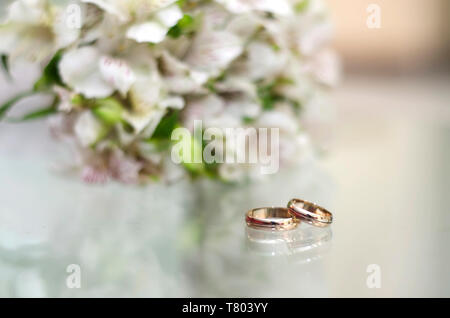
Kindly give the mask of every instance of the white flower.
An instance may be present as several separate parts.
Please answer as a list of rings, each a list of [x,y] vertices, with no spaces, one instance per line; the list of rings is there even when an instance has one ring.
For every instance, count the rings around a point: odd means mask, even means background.
[[[177,0],[81,0],[82,2],[94,4],[109,14],[113,15],[120,19],[124,23],[129,21],[134,18],[144,18],[153,12],[161,8],[163,8],[175,2]]]
[[[178,23],[178,22],[183,16],[183,14],[180,8],[176,5],[173,5],[166,8],[159,10],[155,15],[155,19],[157,20],[166,27],[170,28]]]
[[[218,75],[219,72],[225,68],[236,58],[243,52],[243,41],[238,36],[226,31],[219,31],[205,30],[197,35],[187,56],[185,61],[193,68],[214,75]]]
[[[69,112],[71,111],[73,106],[72,103],[72,98],[76,95],[72,92],[62,87],[58,86],[53,86],[53,91],[58,95],[59,99],[58,110],[62,112]]]
[[[51,134],[53,138],[61,140],[65,139],[68,140],[74,140],[74,126],[76,122],[77,116],[73,114],[69,114],[62,112],[59,113],[50,117],[48,120],[49,129]]]
[[[128,65],[124,60],[112,58],[107,56],[102,56],[100,59],[100,72],[103,78],[108,82],[110,86],[116,88],[125,97],[130,88],[136,80],[135,76],[133,72]]]
[[[255,35],[265,24],[265,20],[259,16],[251,13],[242,14],[235,16],[227,17],[225,30],[234,34],[240,37],[246,41],[251,39],[251,37]]]
[[[88,165],[82,168],[81,177],[84,182],[91,184],[103,184],[107,182],[109,178],[109,176],[108,171],[104,168],[99,168],[94,166]]]
[[[226,0],[216,0],[216,2],[224,5],[227,9],[236,14],[240,14],[253,11],[257,11],[268,12],[279,15],[288,15],[293,13],[292,8],[288,0]]]
[[[116,59],[106,56],[101,56],[100,52],[94,47],[87,46],[66,52],[60,62],[59,67],[60,73],[63,81],[77,92],[82,94],[88,98],[101,98],[110,96],[116,89],[124,96],[135,81],[135,77],[128,65],[124,60]]]
[[[76,122],[74,128],[75,134],[79,142],[83,147],[87,147],[91,145],[97,141],[101,134],[103,128],[101,124],[90,111],[84,111],[79,117]]]
[[[274,110],[272,111],[267,111],[262,113],[258,120],[256,124],[258,127],[269,128],[279,128],[280,132],[284,132],[292,134],[297,132],[299,126],[297,122],[294,118],[293,114]]]
[[[8,21],[19,22],[24,23],[37,24],[41,23],[45,19],[47,14],[46,9],[46,0],[17,0],[12,3],[9,8],[8,13]]]
[[[303,32],[299,35],[298,42],[298,47],[301,53],[307,55],[311,55],[317,52],[330,42],[333,32],[333,28],[331,24],[327,22],[323,23],[314,23]]]
[[[139,43],[145,42],[154,43],[159,43],[164,39],[168,29],[160,24],[156,22],[145,22],[147,23],[138,24],[133,26],[128,29],[127,33],[127,37],[136,41]]]
[[[163,51],[161,55],[162,71],[167,87],[171,92],[181,94],[194,93],[198,93],[202,91],[202,86],[209,78],[208,74],[203,72],[193,70],[189,65],[179,60],[166,51]]]
[[[231,100],[227,103],[226,112],[237,119],[254,118],[261,114],[262,111],[260,105],[256,101],[244,96],[240,96],[242,97],[236,98]]]
[[[323,128],[333,114],[325,93],[327,88],[335,84],[339,77],[339,64],[335,54],[328,49],[332,28],[328,21],[323,0],[308,0],[307,6],[296,7],[300,0],[233,0],[189,1],[181,5],[177,0],[15,0],[9,8],[7,18],[0,28],[0,54],[8,54],[11,58],[26,57],[38,61],[47,60],[59,50],[63,53],[57,69],[65,85],[53,85],[53,92],[59,99],[58,114],[53,123],[53,132],[79,148],[85,167],[81,175],[87,182],[104,182],[112,178],[125,182],[138,182],[141,175],[160,174],[164,169],[164,159],[171,154],[162,151],[159,142],[153,142],[152,136],[164,117],[179,110],[182,124],[189,129],[193,129],[194,120],[202,120],[203,128],[232,128],[242,127],[279,128],[279,159],[282,164],[289,164],[311,156],[312,151],[308,136],[312,136],[312,143],[323,138],[327,130]],[[228,181],[240,181],[248,176],[259,177],[261,165],[225,164],[218,167],[217,176]],[[81,28],[69,28],[67,4],[80,3],[88,17],[81,19]],[[112,105],[96,113],[89,108],[101,98],[114,98],[123,106],[115,113]],[[240,150],[239,143],[223,146],[220,151],[235,153]],[[168,32],[179,23],[182,33]],[[79,95],[88,99],[87,103],[77,103]],[[297,112],[298,104],[302,105],[302,112]],[[103,115],[108,124],[98,117]],[[109,110],[115,116],[107,117]]]
[[[308,72],[305,62],[299,59],[294,54],[288,58],[287,64],[282,73],[282,77],[291,80],[292,84],[281,85],[280,87],[277,87],[277,93],[290,99],[302,102],[306,100],[310,97],[311,93],[315,91],[316,86],[313,80]]]
[[[340,60],[336,53],[330,49],[326,49],[321,51],[317,54],[313,56],[311,60],[305,65],[305,69],[313,74],[317,81],[323,84],[330,86],[336,86],[340,79],[341,69],[341,65]]]
[[[169,29],[176,24],[183,17],[183,13],[181,11],[178,6],[174,5],[158,11],[154,16],[153,21],[144,22],[139,24],[136,24],[130,27],[127,32],[127,38],[132,39],[140,43],[144,42],[153,43],[158,43],[164,40]]]
[[[183,98],[179,96],[169,96],[164,99],[161,100],[158,105],[160,107],[165,109],[168,108],[178,109],[179,110],[183,108],[185,104],[185,102]]]
[[[66,52],[63,56],[59,64],[59,68],[62,79],[68,85],[73,88],[75,92],[82,94],[89,98],[97,97],[98,98],[106,97],[112,94],[114,90],[103,78],[99,70],[100,54],[94,47],[84,47]]]
[[[268,78],[275,77],[282,71],[285,66],[287,59],[286,54],[282,51],[277,52],[274,48],[267,44],[259,41],[251,43],[248,47],[248,55],[244,71],[251,79],[256,80]]]
[[[126,59],[134,75],[134,80],[129,89],[129,99],[132,109],[124,112],[122,116],[134,129],[132,136],[126,136],[126,132],[121,132],[124,141],[138,136],[145,137],[150,137],[169,107],[181,109],[184,105],[184,100],[180,97],[173,95],[168,95],[161,77],[155,60],[151,53],[145,46],[140,45],[134,47],[127,52]]]
[[[121,150],[115,149],[112,154],[109,160],[109,169],[112,177],[122,182],[127,183],[137,183],[139,180],[139,172],[143,167],[142,163],[137,161],[130,157],[127,157]]]
[[[189,101],[183,115],[184,115],[183,121],[185,126],[189,129],[193,129],[194,124],[194,120],[202,120],[205,128],[210,127],[214,127],[214,125],[209,125],[224,111],[225,103],[222,99],[215,95],[206,95],[208,96],[194,98]]]
[[[143,113],[129,112],[125,112],[123,115],[124,119],[133,126],[134,130],[134,135],[136,135],[144,131],[145,131],[145,136],[150,137],[153,133],[159,123],[166,112],[165,110],[157,109],[156,108],[146,111],[148,112]]]
[[[0,26],[0,53],[7,54],[13,59],[20,57],[24,57],[31,60],[39,62],[45,59],[50,55],[54,54],[58,49],[66,47],[74,42],[79,37],[79,29],[69,28],[65,22],[65,12],[64,7],[50,5],[47,0],[16,0],[9,6],[7,22]]]
[[[154,70],[148,70],[147,73],[138,74],[137,79],[130,91],[130,99],[133,105],[133,109],[137,112],[144,113],[149,110],[157,106],[158,101],[160,100],[162,87],[162,82],[160,77],[158,73]]]
[[[225,93],[241,93],[247,96],[247,97],[255,100],[257,97],[257,93],[256,86],[252,79],[246,76],[249,75],[243,71],[238,73],[241,75],[236,75],[233,73],[226,77],[225,80],[215,83],[214,87],[218,92]]]

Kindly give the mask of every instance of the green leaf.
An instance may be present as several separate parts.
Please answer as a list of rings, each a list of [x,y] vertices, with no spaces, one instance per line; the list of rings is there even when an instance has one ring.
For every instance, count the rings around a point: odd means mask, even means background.
[[[1,64],[3,69],[5,73],[8,78],[8,79],[12,79],[10,72],[9,65],[9,59],[8,55],[4,54],[2,54],[1,57]]]
[[[192,31],[194,26],[194,19],[191,15],[185,14],[177,23],[177,24],[170,28],[167,34],[169,36],[173,38],[177,38],[184,34],[186,34]]]
[[[176,1],[176,4],[181,8],[183,8],[186,4],[187,1],[185,0],[180,0]]]
[[[57,85],[64,86],[64,84],[60,76],[58,66],[60,61],[62,57],[62,52],[60,49],[53,57],[44,69],[43,74],[39,80],[35,83],[34,87],[34,91],[42,91],[49,90],[53,85]]]
[[[114,98],[110,97],[111,98],[107,98],[96,100],[92,111],[94,115],[105,123],[111,125],[122,121],[123,108],[121,103]]]
[[[201,175],[205,174],[205,163],[204,165],[203,159],[201,163],[189,162],[183,159],[184,155],[182,154],[183,161],[182,163],[185,169],[193,175]],[[189,142],[189,144],[191,152],[191,160],[193,161],[196,156],[196,150],[198,150],[197,156],[203,158],[203,151],[202,142],[192,137]]]
[[[211,93],[215,93],[217,92],[216,88],[216,84],[225,80],[227,74],[224,70],[220,75],[214,78],[210,78],[205,84],[205,86]]]
[[[268,84],[263,84],[259,83],[257,87],[257,93],[260,100],[261,105],[264,110],[272,110],[277,102],[284,101],[287,99],[276,91],[277,87],[285,85],[292,85],[295,83],[292,79],[280,77],[276,79],[272,82]]]
[[[177,127],[179,120],[179,111],[171,111],[162,118],[155,130],[151,138],[152,139],[170,139],[173,130]]]
[[[8,118],[8,121],[13,122],[20,122],[32,120],[37,119],[51,115],[57,113],[57,108],[53,105],[48,107],[37,110],[27,114],[19,118]]]
[[[263,109],[266,110],[270,110],[274,108],[276,102],[280,100],[280,96],[275,93],[274,90],[275,85],[274,83],[266,85],[260,86],[257,89],[257,93],[261,103]]]
[[[295,5],[295,10],[297,13],[301,13],[305,11],[308,8],[309,4],[309,0],[302,0]]]
[[[242,121],[246,124],[250,124],[254,122],[255,120],[255,118],[247,116],[244,116],[242,119]]]
[[[158,139],[150,139],[146,141],[152,148],[156,153],[160,153],[165,151],[169,149],[171,145],[171,141],[170,140]]]
[[[33,92],[24,92],[14,97],[6,102],[2,105],[0,107],[0,121],[7,113],[16,103],[22,99],[31,95],[35,93]]]
[[[71,100],[71,102],[73,105],[77,105],[79,106],[83,105],[83,104],[85,101],[84,97],[82,95],[78,94],[74,96],[73,96]]]

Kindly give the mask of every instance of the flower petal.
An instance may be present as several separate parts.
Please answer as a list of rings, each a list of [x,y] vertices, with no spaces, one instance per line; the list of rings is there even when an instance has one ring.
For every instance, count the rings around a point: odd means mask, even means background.
[[[154,109],[142,114],[126,112],[123,114],[123,118],[129,123],[133,126],[135,134],[139,134],[145,130],[145,135],[150,136],[156,128],[166,111],[158,109]]]
[[[290,5],[288,0],[276,0],[278,1],[270,0],[216,0],[217,2],[222,4],[230,11],[234,13],[239,14],[253,11],[254,10],[268,12],[280,15],[288,15],[292,13],[292,9]]]
[[[60,62],[59,67],[60,73],[62,78],[65,83],[73,88],[75,92],[80,93],[89,98],[101,98],[109,96],[114,92],[114,88],[109,85],[103,78],[100,72],[99,68],[100,54],[94,47],[83,47],[81,48],[72,50],[65,53]]]
[[[60,10],[56,15],[55,21],[52,27],[52,31],[55,37],[55,45],[57,49],[66,47],[68,46],[77,40],[80,34],[80,29],[76,25],[72,25],[68,23],[69,15],[74,13],[69,13],[64,10]]]
[[[182,97],[178,96],[170,96],[164,99],[159,102],[159,106],[164,109],[168,108],[181,109],[184,107],[185,103],[184,99]]]
[[[204,31],[195,38],[193,45],[186,59],[187,63],[199,70],[213,73],[217,73],[231,62],[243,52],[243,44],[240,38],[230,32],[222,31]]]
[[[46,16],[46,0],[16,0],[9,6],[8,13],[8,22],[15,22],[29,24],[39,24]]]
[[[101,124],[90,111],[85,111],[80,115],[75,124],[74,130],[77,138],[80,143],[83,147],[87,147],[91,145],[97,141],[102,131],[102,126]]]
[[[183,17],[183,13],[177,5],[175,5],[159,10],[156,14],[156,18],[164,25],[169,28],[173,26]]]
[[[90,3],[95,5],[110,14],[116,16],[123,22],[127,21],[129,17],[127,12],[125,11],[123,6],[123,2],[119,0],[80,0],[85,3]]]
[[[125,183],[137,183],[139,179],[139,172],[143,167],[142,163],[137,161],[132,158],[128,157],[120,150],[116,149],[112,154],[109,160],[109,169],[113,178]]]
[[[146,22],[144,23],[138,24],[131,26],[128,30],[126,35],[128,39],[132,39],[140,43],[148,42],[149,43],[158,43],[164,40],[168,30],[168,28],[156,22]]]
[[[281,72],[286,62],[286,55],[283,55],[283,53],[277,52],[270,46],[262,42],[255,42],[250,44],[248,48],[248,58],[246,68],[246,73],[251,79],[258,80],[264,78],[274,77],[280,72]]]
[[[125,96],[136,79],[134,74],[128,65],[124,60],[112,58],[107,56],[100,57],[99,68],[103,78],[109,85],[119,90],[122,96]]]

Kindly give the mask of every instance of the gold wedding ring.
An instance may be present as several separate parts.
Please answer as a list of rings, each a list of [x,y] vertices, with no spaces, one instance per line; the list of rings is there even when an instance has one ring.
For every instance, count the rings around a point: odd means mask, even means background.
[[[279,231],[289,230],[293,229],[298,226],[298,221],[294,220],[294,219],[287,208],[268,207],[260,208],[253,209],[247,212],[246,217],[247,226],[260,229],[267,229]]]
[[[331,224],[333,219],[332,213],[314,203],[305,200],[297,199],[293,199],[289,201],[288,206],[289,211],[295,220],[305,220],[314,225],[322,227]]]
[[[279,231],[290,230],[296,228],[298,224],[304,221],[312,225],[319,227],[325,227],[332,223],[333,218],[332,213],[316,204],[305,200],[297,199],[293,199],[288,202],[287,208],[273,207],[266,207],[253,209],[247,212],[246,217],[246,222],[249,227],[260,229],[267,229]]]

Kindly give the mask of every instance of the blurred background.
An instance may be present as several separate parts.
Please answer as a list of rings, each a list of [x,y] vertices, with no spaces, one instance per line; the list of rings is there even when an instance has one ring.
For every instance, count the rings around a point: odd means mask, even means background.
[[[445,272],[445,265],[450,259],[444,247],[450,240],[450,209],[446,204],[450,189],[450,78],[449,68],[450,56],[450,2],[445,0],[422,1],[418,0],[360,0],[350,1],[328,0],[335,25],[335,46],[342,58],[344,66],[344,79],[334,95],[338,108],[334,138],[324,164],[336,182],[336,210],[353,220],[340,229],[349,234],[347,244],[339,245],[336,256],[344,254],[350,245],[353,252],[365,250],[363,258],[349,262],[335,261],[332,266],[334,272],[350,266],[357,273],[364,262],[375,262],[377,256],[384,255],[381,267],[391,267],[387,274],[391,281],[390,290],[380,289],[381,295],[449,296],[450,277]],[[374,11],[367,11],[371,4],[379,5],[380,28],[368,28],[367,21]],[[354,287],[344,288],[346,295],[354,295]],[[372,290],[369,294],[380,295]]]
[[[50,140],[44,123],[34,122],[17,125],[0,125],[0,200],[0,282],[0,296],[102,296],[106,295],[183,296],[275,296],[450,297],[450,275],[448,271],[450,234],[450,210],[447,199],[450,192],[450,2],[446,0],[327,0],[335,25],[335,46],[343,61],[344,71],[342,84],[333,92],[338,114],[332,122],[333,134],[325,156],[313,167],[304,168],[296,174],[278,176],[272,183],[248,188],[225,188],[207,184],[188,204],[157,201],[164,195],[182,201],[179,194],[190,187],[182,184],[166,190],[159,186],[146,189],[124,189],[117,185],[89,189],[73,180],[65,181],[48,173],[48,164],[43,158],[56,153],[56,147]],[[334,212],[333,234],[310,234],[311,243],[299,250],[288,244],[276,252],[267,247],[267,241],[280,242],[279,238],[252,239],[252,233],[246,233],[242,218],[243,211],[256,205],[283,205],[292,196],[300,196],[319,202]],[[66,263],[90,263],[87,271],[95,285],[79,291],[63,289]],[[34,71],[27,66],[13,71],[24,80],[13,85],[1,80],[0,95],[1,100],[33,82]],[[382,288],[369,289],[366,284],[368,264],[378,264],[382,271]],[[373,12],[366,11],[372,3],[380,7],[380,28],[368,28],[367,21]],[[267,255],[263,260],[248,251],[260,240]],[[222,214],[217,220],[208,217],[208,210],[216,208],[219,201]],[[136,242],[146,243],[145,252],[136,247]],[[172,212],[170,218],[160,217],[168,209]],[[188,210],[197,217],[183,218]],[[51,226],[60,227],[56,234],[50,230]],[[150,217],[147,211],[152,209],[157,218]],[[259,280],[264,274],[272,279]]]
[[[335,46],[339,51],[345,62],[347,74],[354,72],[359,73],[410,74],[418,75],[422,72],[436,71],[441,72],[448,71],[450,28],[449,22],[450,4],[447,0],[433,0],[425,2],[418,0],[400,0],[396,1],[382,0],[377,1],[363,0],[350,1],[326,0],[329,5],[336,26],[335,41]],[[380,28],[368,28],[367,23],[373,13],[372,4],[379,6]]]

